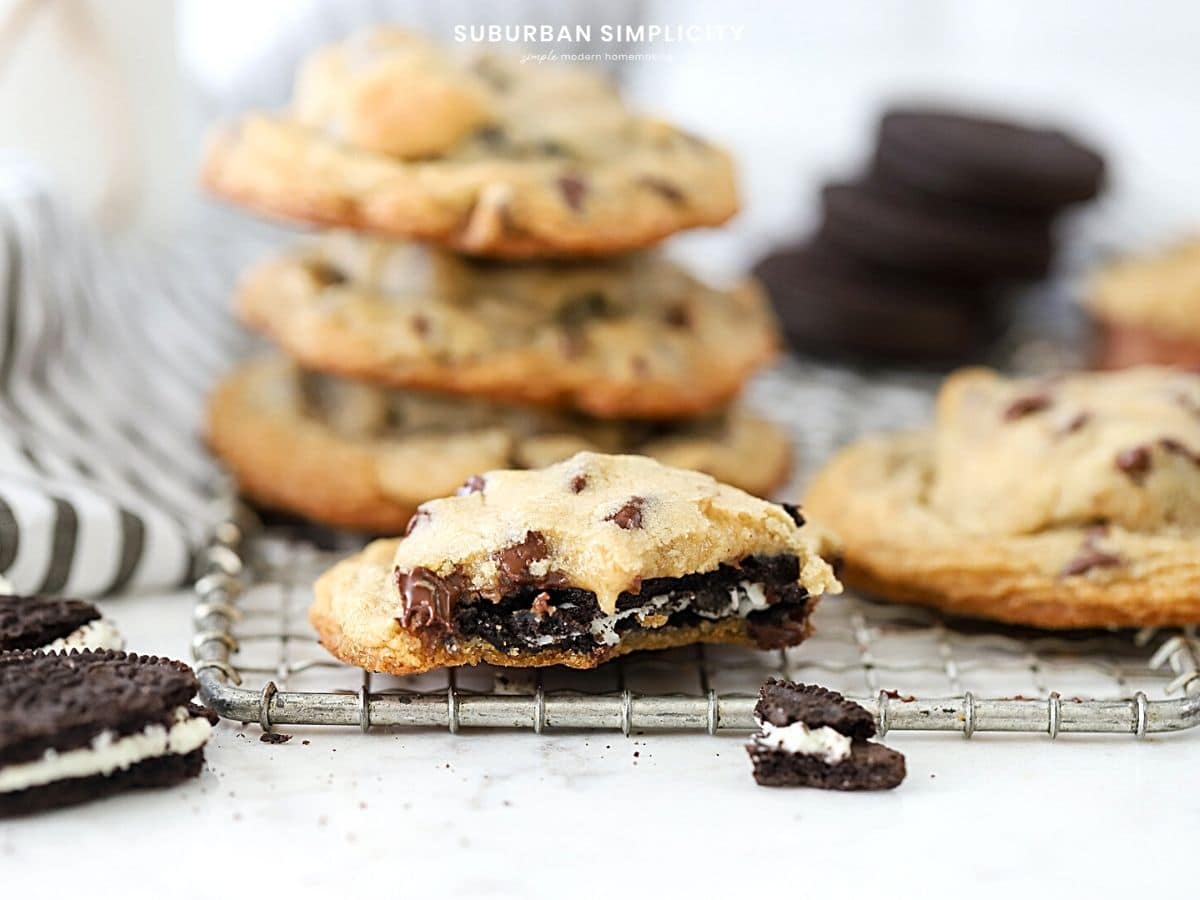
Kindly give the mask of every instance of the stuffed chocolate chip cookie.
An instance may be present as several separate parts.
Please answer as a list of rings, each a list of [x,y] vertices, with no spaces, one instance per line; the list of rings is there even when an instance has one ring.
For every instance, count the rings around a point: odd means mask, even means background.
[[[793,509],[760,500],[699,473],[667,467],[643,457],[580,453],[561,463],[538,471],[494,471],[471,477],[456,496],[422,504],[401,539],[378,541],[318,579],[310,618],[326,648],[341,659],[372,671],[407,674],[438,667],[489,663],[506,666],[564,665],[587,669],[627,652],[705,642],[728,642],[775,648],[797,644],[808,634],[808,618],[819,596],[841,590],[830,567],[820,556],[825,538]]]
[[[1115,373],[1070,375],[1040,380],[1009,380],[987,370],[966,370],[951,377],[941,390],[935,426],[928,431],[869,439],[842,452],[817,477],[808,494],[808,508],[842,538],[847,583],[890,599],[927,604],[957,614],[1049,628],[1167,625],[1200,621],[1200,376],[1167,369],[1144,368]]]
[[[609,254],[642,247],[686,227],[719,225],[738,209],[732,162],[723,151],[665,122],[633,114],[603,79],[587,70],[551,65],[522,65],[519,58],[499,55],[456,56],[414,35],[394,29],[378,29],[317,53],[300,72],[291,111],[281,115],[251,115],[216,135],[209,148],[202,177],[213,191],[263,212],[312,223],[344,226],[425,240],[470,253],[512,258]]]
[[[656,253],[635,254],[600,263],[501,265],[432,250],[414,244],[360,239],[344,234],[257,266],[244,278],[236,301],[244,322],[268,334],[305,367],[394,386],[482,396],[506,402],[574,408],[597,416],[658,419],[702,415],[727,404],[752,374],[775,354],[774,324],[765,299],[750,281],[726,292],[711,289]]]
[[[210,403],[208,435],[211,446],[235,476],[243,492],[256,501],[332,525],[382,532],[399,532],[420,502],[452,492],[470,474],[496,468],[545,466],[585,449],[646,454],[673,465],[704,471],[754,493],[767,494],[787,477],[792,452],[779,428],[736,408],[692,422],[608,421],[526,407],[502,406],[443,395],[386,390],[334,377],[305,373],[283,359],[268,359],[242,367],[219,386]]]

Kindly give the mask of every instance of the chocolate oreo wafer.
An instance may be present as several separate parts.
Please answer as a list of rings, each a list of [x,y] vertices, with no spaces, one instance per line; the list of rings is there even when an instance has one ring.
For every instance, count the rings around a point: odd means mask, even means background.
[[[900,753],[870,740],[877,733],[873,718],[863,707],[826,688],[771,679],[762,686],[754,714],[761,728],[746,747],[753,763],[755,780],[763,786],[804,786],[846,791],[891,789],[900,784],[906,775],[905,759]]]
[[[874,169],[883,178],[935,196],[997,207],[1051,211],[1095,197],[1102,187],[1105,168],[1103,157],[1071,136],[1055,129],[1033,127],[999,119],[942,110],[913,108],[892,110],[881,119]]]
[[[203,747],[217,718],[192,702],[198,686],[187,665],[167,659],[109,651],[64,653],[0,652],[0,817],[20,815],[83,802],[129,789],[167,786],[197,775],[203,762]]]
[[[112,622],[102,617],[100,611],[90,603],[72,599],[0,595],[0,651],[25,650],[55,651],[60,650],[106,649],[121,650],[124,644],[122,637]]]
[[[822,192],[824,219],[819,233],[822,238],[864,261],[905,271],[982,280],[1037,278],[1047,274],[1054,250],[1049,218],[1043,215],[1022,215],[939,201],[923,201],[912,193],[887,187],[882,181],[868,179],[827,185]]]
[[[941,281],[869,267],[818,241],[778,251],[759,262],[754,272],[767,288],[787,341],[796,349],[823,355],[847,355],[910,361],[941,361],[962,359],[994,337],[999,330],[993,295],[979,285]]]

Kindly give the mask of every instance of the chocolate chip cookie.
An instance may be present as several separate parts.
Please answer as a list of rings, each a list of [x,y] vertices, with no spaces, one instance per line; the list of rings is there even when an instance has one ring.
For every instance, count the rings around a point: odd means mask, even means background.
[[[724,292],[710,288],[658,254],[646,252],[599,263],[497,264],[406,243],[362,239],[343,234],[258,265],[243,280],[236,300],[243,321],[269,335],[305,367],[394,386],[487,397],[504,402],[573,408],[600,417],[663,419],[704,415],[728,404],[750,376],[776,353],[774,323],[765,298],[751,281]]]
[[[291,111],[281,115],[253,114],[216,134],[208,149],[202,178],[212,191],[264,213],[312,223],[343,226],[429,241],[468,253],[511,258],[610,254],[643,247],[684,228],[719,225],[736,212],[738,201],[732,164],[726,152],[665,122],[634,114],[597,73],[564,66],[523,65],[518,57],[492,54],[459,57],[410,33],[379,28],[318,53],[300,72]]]
[[[208,436],[211,447],[234,474],[243,491],[255,501],[332,525],[386,533],[400,531],[420,502],[449,493],[472,473],[502,467],[541,467],[586,449],[645,454],[677,466],[701,470],[758,494],[767,494],[786,479],[792,458],[789,443],[776,426],[736,408],[689,422],[610,421],[529,407],[504,406],[443,395],[381,389],[343,379],[304,372],[281,358],[255,362],[236,371],[217,388],[210,403]]]
[[[200,774],[204,748],[217,717],[191,702],[197,690],[196,678],[185,663],[112,651],[73,651],[69,653],[16,652],[0,653],[0,817],[21,815],[84,802],[131,789],[169,786]]]
[[[866,440],[840,453],[816,478],[807,495],[808,508],[843,539],[847,583],[886,598],[931,605],[956,614],[1048,628],[1169,625],[1200,621],[1200,375],[1162,368],[1142,368],[1113,373],[1074,374],[1044,379],[1007,379],[985,369],[966,370],[951,376],[941,390],[933,429]]]
[[[673,647],[698,642],[727,642],[774,648],[797,644],[808,634],[808,618],[820,595],[841,590],[830,566],[819,556],[827,539],[795,509],[763,501],[695,472],[668,467],[644,457],[580,453],[563,462],[537,471],[493,471],[469,478],[455,496],[422,504],[407,526],[405,538],[378,541],[319,578],[310,617],[324,646],[340,659],[372,671],[402,674],[483,662],[505,666],[564,665],[587,669],[632,650]]]
[[[1085,305],[1101,327],[1095,360],[1103,368],[1120,368],[1145,364],[1155,364],[1200,367],[1200,240],[1192,239],[1151,255],[1129,257],[1104,266],[1091,279],[1084,296]]]

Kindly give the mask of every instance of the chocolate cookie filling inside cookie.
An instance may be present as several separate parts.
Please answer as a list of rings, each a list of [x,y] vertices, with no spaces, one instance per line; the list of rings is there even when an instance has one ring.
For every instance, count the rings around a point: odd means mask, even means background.
[[[620,593],[614,613],[606,614],[600,607],[594,592],[568,586],[556,572],[531,576],[527,562],[537,560],[537,536],[532,535],[511,551],[525,549],[499,564],[507,578],[506,593],[495,600],[465,588],[465,581],[452,575],[442,578],[427,570],[395,573],[402,609],[398,619],[404,627],[423,626],[450,644],[465,638],[479,638],[505,652],[534,653],[547,650],[587,653],[613,646],[630,632],[668,627],[686,627],[733,618],[746,619],[751,637],[764,649],[794,645],[806,636],[810,594],[799,583],[799,559],[790,555],[744,559],[737,565],[721,565],[717,570],[674,578],[655,578],[642,581],[637,590]]]

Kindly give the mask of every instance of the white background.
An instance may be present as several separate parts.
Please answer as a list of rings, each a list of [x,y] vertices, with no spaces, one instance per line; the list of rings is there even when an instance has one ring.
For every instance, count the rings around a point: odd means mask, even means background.
[[[901,896],[1136,895],[1190,887],[1200,807],[1196,736],[1148,740],[1023,739],[893,736],[910,761],[908,783],[891,795],[857,796],[755,788],[738,738],[579,736],[304,733],[282,747],[259,744],[257,728],[221,725],[202,779],[177,791],[135,796],[0,826],[0,879],[5,897],[58,888],[140,896],[158,888],[176,896],[237,896],[302,882],[323,896],[438,894],[548,896],[675,894],[789,897]],[[811,219],[815,185],[821,177],[853,171],[879,107],[890,97],[935,94],[1018,108],[1071,125],[1103,147],[1113,164],[1113,192],[1090,219],[1096,239],[1117,246],[1158,241],[1194,226],[1200,217],[1200,52],[1200,5],[1192,3],[901,2],[743,3],[656,3],[647,20],[744,24],[742,42],[687,48],[631,74],[630,85],[643,104],[731,145],[739,154],[748,201],[746,213],[726,232],[683,240],[717,268],[741,266],[771,242],[797,235]],[[284,58],[296,48],[293,20],[318,5],[334,31],[368,5],[212,0],[173,7],[150,0],[88,2],[117,51],[132,100],[133,134],[113,135],[89,112],[90,96],[70,75],[75,58],[44,21],[13,58],[0,81],[0,142],[43,159],[84,210],[94,201],[105,142],[133,136],[141,185],[132,230],[175,228],[191,214],[191,173],[198,150],[194,119],[213,107],[236,106],[256,85],[269,101],[286,79],[254,75],[277,42]],[[135,649],[187,658],[188,600],[182,596],[110,601]],[[470,3],[443,4],[445,21],[468,21]]]

